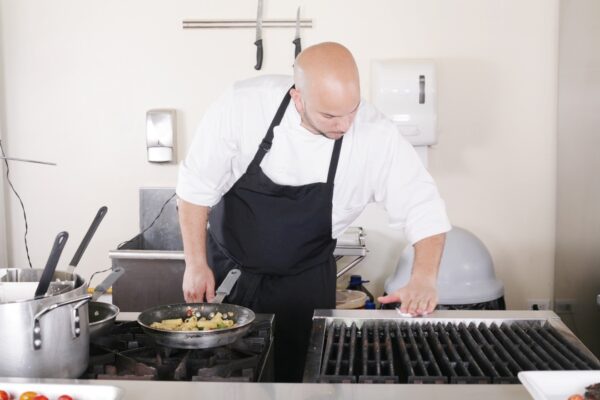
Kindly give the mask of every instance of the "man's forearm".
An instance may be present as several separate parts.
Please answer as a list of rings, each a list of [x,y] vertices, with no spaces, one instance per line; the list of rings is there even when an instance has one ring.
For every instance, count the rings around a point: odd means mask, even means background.
[[[436,284],[440,262],[444,247],[446,234],[444,233],[422,239],[414,245],[415,254],[411,278],[412,279]]]
[[[183,242],[186,268],[200,268],[208,266],[206,255],[206,230],[208,218],[209,207],[196,205],[179,199],[178,207],[179,211],[179,219]]]

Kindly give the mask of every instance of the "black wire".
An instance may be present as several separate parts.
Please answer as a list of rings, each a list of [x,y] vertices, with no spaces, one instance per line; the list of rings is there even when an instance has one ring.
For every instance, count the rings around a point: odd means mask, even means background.
[[[6,176],[10,187],[18,199],[22,209],[24,218],[25,227],[24,240],[26,252],[27,257],[30,268],[33,268],[30,257],[29,253],[27,237],[28,231],[28,223],[25,208],[23,202],[21,198],[14,187],[10,179],[9,174],[10,169],[9,168],[8,160],[4,159],[6,167]],[[6,157],[2,144],[2,142],[0,139],[0,150],[2,153],[2,157]]]
[[[93,279],[97,274],[101,273],[106,272],[113,269],[113,267],[110,267],[103,270],[97,271],[92,274],[88,282],[88,287],[90,287]]]
[[[119,248],[122,246],[131,242],[137,238],[140,237],[153,226],[158,219],[162,214],[164,210],[164,209],[167,205],[176,195],[176,193],[175,193],[165,201],[157,215],[148,227],[147,227],[141,232],[133,238],[123,242],[119,244]]]

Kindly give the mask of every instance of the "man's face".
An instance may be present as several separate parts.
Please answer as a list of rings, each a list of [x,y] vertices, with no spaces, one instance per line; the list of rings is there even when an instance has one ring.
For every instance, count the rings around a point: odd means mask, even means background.
[[[360,96],[353,96],[353,98],[336,99],[312,98],[309,96],[303,96],[295,103],[302,119],[302,125],[313,133],[320,134],[328,138],[335,140],[340,139],[348,130],[352,125],[360,104]]]

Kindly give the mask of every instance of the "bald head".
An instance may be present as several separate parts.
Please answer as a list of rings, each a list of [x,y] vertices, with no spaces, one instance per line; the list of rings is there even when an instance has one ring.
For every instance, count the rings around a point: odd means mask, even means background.
[[[350,128],[360,103],[360,88],[358,68],[352,55],[348,49],[338,43],[328,42],[308,47],[299,54],[294,66],[294,78],[295,88],[290,91],[296,107],[302,118],[302,125],[312,132],[323,135],[332,139],[339,139]]]
[[[332,42],[325,42],[307,48],[299,54],[294,66],[294,81],[297,89],[303,92],[304,98],[324,97],[349,97],[360,98],[359,73],[354,58],[348,49],[340,44]]]

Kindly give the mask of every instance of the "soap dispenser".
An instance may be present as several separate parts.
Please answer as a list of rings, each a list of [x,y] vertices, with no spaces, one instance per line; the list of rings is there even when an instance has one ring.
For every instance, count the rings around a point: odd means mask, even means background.
[[[172,109],[154,109],[147,111],[146,117],[146,133],[148,161],[155,163],[167,163],[176,162],[175,157],[176,117],[176,111]]]

